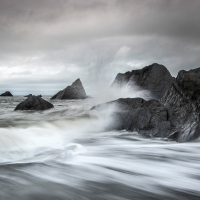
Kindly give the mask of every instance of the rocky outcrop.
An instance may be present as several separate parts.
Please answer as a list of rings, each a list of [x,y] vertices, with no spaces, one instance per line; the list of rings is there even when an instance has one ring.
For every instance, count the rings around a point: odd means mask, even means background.
[[[150,65],[138,70],[132,70],[134,71],[123,73],[125,74],[119,73],[112,84],[112,86],[113,86],[121,88],[121,87],[126,86],[130,87],[130,89],[135,86],[135,85],[140,87],[142,89],[150,91],[153,98],[158,99],[160,99],[164,94],[173,82],[173,78],[170,73],[165,66],[155,63],[151,65]]]
[[[8,91],[5,92],[0,95],[1,96],[12,96],[10,97],[14,96]]]
[[[45,110],[55,107],[50,103],[41,98],[41,95],[37,96],[31,94],[25,97],[29,97],[28,98],[16,106],[15,111],[18,110],[33,110],[37,111],[41,110]]]
[[[116,107],[112,117],[117,124],[113,128],[121,130],[125,129],[131,131],[136,131],[140,134],[148,136],[155,137],[168,138],[173,139],[178,142],[185,142],[193,140],[200,136],[200,68],[199,68],[188,71],[181,70],[178,74],[177,78],[173,80],[173,82],[160,100],[153,100],[146,101],[140,98],[126,99],[121,99],[97,106],[91,109],[106,109],[110,105],[115,105]]]
[[[200,123],[199,119],[200,113],[200,68],[199,68],[188,71],[181,70],[178,74],[178,76],[169,89],[161,99],[160,102],[168,109],[169,115],[169,120],[174,127],[176,127],[176,134],[174,134],[174,139],[179,142],[183,142],[193,140],[200,136]]]
[[[65,89],[60,91],[51,98],[52,99],[83,99],[87,98],[86,94],[81,81],[82,80],[78,79],[74,82],[73,82],[71,86],[67,86]]]
[[[147,101],[141,98],[126,98],[124,99],[122,98],[115,101],[109,102],[92,108],[92,110],[101,109],[107,109],[109,105],[114,105],[115,107],[114,111],[112,115],[114,123],[111,126],[112,129],[133,131],[137,131],[138,133],[146,136],[155,137],[169,137],[174,131],[172,126],[171,125],[170,121],[168,121],[168,110],[161,103],[156,100],[151,100]]]

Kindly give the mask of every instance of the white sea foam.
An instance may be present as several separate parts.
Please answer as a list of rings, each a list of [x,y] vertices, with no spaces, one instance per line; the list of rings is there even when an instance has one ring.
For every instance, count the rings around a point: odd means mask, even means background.
[[[33,193],[32,186],[34,184],[34,193],[39,194],[48,191],[52,197],[56,190],[61,191],[58,195],[66,195],[62,199],[77,199],[77,194],[81,191],[86,198],[88,191],[93,191],[96,187],[98,192],[103,191],[101,194],[102,199],[109,199],[126,198],[126,195],[134,196],[136,190],[140,191],[139,195],[142,195],[141,191],[153,194],[166,196],[170,199],[180,199],[176,192],[182,193],[181,199],[186,195],[195,194],[200,197],[199,191],[200,183],[199,177],[200,175],[200,152],[199,139],[193,142],[180,144],[172,141],[165,141],[161,139],[156,139],[144,138],[136,133],[131,133],[124,131],[119,132],[115,131],[105,132],[106,128],[113,123],[112,113],[116,108],[112,106],[105,110],[90,110],[92,106],[104,101],[113,100],[121,95],[114,92],[105,92],[105,99],[98,97],[80,101],[54,101],[55,109],[42,112],[13,112],[13,108],[17,102],[7,103],[8,108],[7,113],[2,107],[3,113],[1,116],[0,122],[2,126],[0,129],[0,180],[1,189],[0,196],[9,193],[11,187],[14,194],[24,190],[28,193]],[[108,184],[117,185],[123,193],[116,197],[118,191],[109,189]],[[26,196],[20,198],[26,200]],[[67,186],[71,189],[66,191]],[[129,97],[125,95],[120,97]]]

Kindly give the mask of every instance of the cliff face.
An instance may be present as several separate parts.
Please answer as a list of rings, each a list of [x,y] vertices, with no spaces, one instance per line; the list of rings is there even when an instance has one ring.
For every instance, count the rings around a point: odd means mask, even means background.
[[[123,73],[125,74],[120,73],[117,75],[113,83],[112,82],[112,86],[118,87],[120,88],[124,86],[134,87],[134,85],[138,85],[141,89],[148,90],[150,91],[152,96],[156,99],[160,99],[162,97],[173,81],[173,78],[165,66],[154,63],[154,64],[145,67],[139,70],[132,70],[134,71]]]
[[[86,94],[81,81],[82,80],[78,79],[74,82],[73,82],[71,86],[67,86],[65,89],[60,91],[51,98],[52,99],[83,99],[87,98]]]

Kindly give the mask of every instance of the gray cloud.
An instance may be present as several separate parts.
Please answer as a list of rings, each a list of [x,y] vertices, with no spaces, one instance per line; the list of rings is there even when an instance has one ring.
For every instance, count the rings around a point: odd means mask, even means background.
[[[98,87],[102,87],[108,86],[118,72],[123,72],[144,66],[156,62],[166,65],[173,75],[175,76],[180,69],[188,69],[195,68],[200,66],[200,20],[200,0],[194,0],[120,0],[34,0],[0,0],[0,41],[1,45],[0,54],[0,63],[1,91],[12,89],[14,94],[37,93],[51,94],[74,81],[78,76],[82,80],[88,92],[92,94]]]

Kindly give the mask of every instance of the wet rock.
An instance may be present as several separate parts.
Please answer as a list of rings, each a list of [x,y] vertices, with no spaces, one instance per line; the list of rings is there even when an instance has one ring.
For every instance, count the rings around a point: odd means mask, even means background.
[[[87,98],[86,94],[81,81],[82,80],[78,79],[74,82],[73,82],[71,86],[67,86],[65,89],[60,91],[51,98],[52,99],[83,99]]]
[[[141,106],[145,101],[144,99],[140,98],[120,98],[120,99],[102,104],[92,107],[91,110],[106,110],[112,107],[113,108],[113,112],[111,116],[114,120],[113,119],[113,124],[110,125],[109,129],[112,130],[112,129],[119,130],[129,129],[130,125],[132,122],[132,116],[138,107],[142,107]]]
[[[170,73],[165,66],[155,63],[151,65],[150,65],[138,70],[132,70],[134,71],[123,73],[125,74],[119,73],[112,84],[112,86],[113,86],[121,88],[121,87],[126,86],[133,88],[135,85],[140,87],[142,89],[150,91],[153,98],[158,99],[160,99],[164,94],[170,86],[174,80]]]
[[[200,123],[199,119],[200,113],[200,67],[189,71],[181,70],[178,74],[176,79],[168,90],[161,99],[160,102],[168,109],[169,115],[169,120],[172,125],[176,127],[176,132],[174,135],[174,139],[179,142],[184,142],[194,140],[200,136]]]
[[[0,95],[1,96],[14,96],[8,91],[5,92]]]
[[[146,101],[140,98],[126,99],[121,99],[97,106],[92,109],[106,109],[110,105],[115,105],[116,107],[115,111],[113,112],[113,116],[116,124],[113,128],[121,130],[125,129],[131,131],[136,131],[143,135],[154,137],[168,138],[173,139],[178,142],[185,142],[190,141],[196,139],[200,136],[200,68],[199,68],[188,71],[182,70],[179,72],[177,77],[170,86],[169,88],[160,100],[153,100]]]
[[[170,121],[168,121],[168,111],[161,103],[156,100],[151,100],[147,101],[141,98],[128,98],[124,99],[122,98],[115,101],[109,102],[92,108],[93,110],[96,109],[107,109],[109,105],[114,105],[115,107],[114,111],[112,115],[114,122],[111,126],[112,129],[125,130],[123,129],[130,131],[136,131],[140,134],[147,136],[154,137],[168,137],[174,131],[172,126],[171,125]]]
[[[55,107],[52,104],[46,101],[40,97],[42,95],[37,96],[30,94],[27,96],[25,97],[29,97],[28,98],[16,106],[15,111],[18,110],[33,110],[37,111],[41,110],[45,110]]]
[[[169,137],[173,132],[173,128],[168,120],[168,110],[160,103],[156,100],[150,100],[143,103],[140,108],[136,109],[133,116],[132,117],[132,121],[128,129],[126,129],[132,131],[136,131],[140,134],[152,137],[163,137],[161,138]]]

